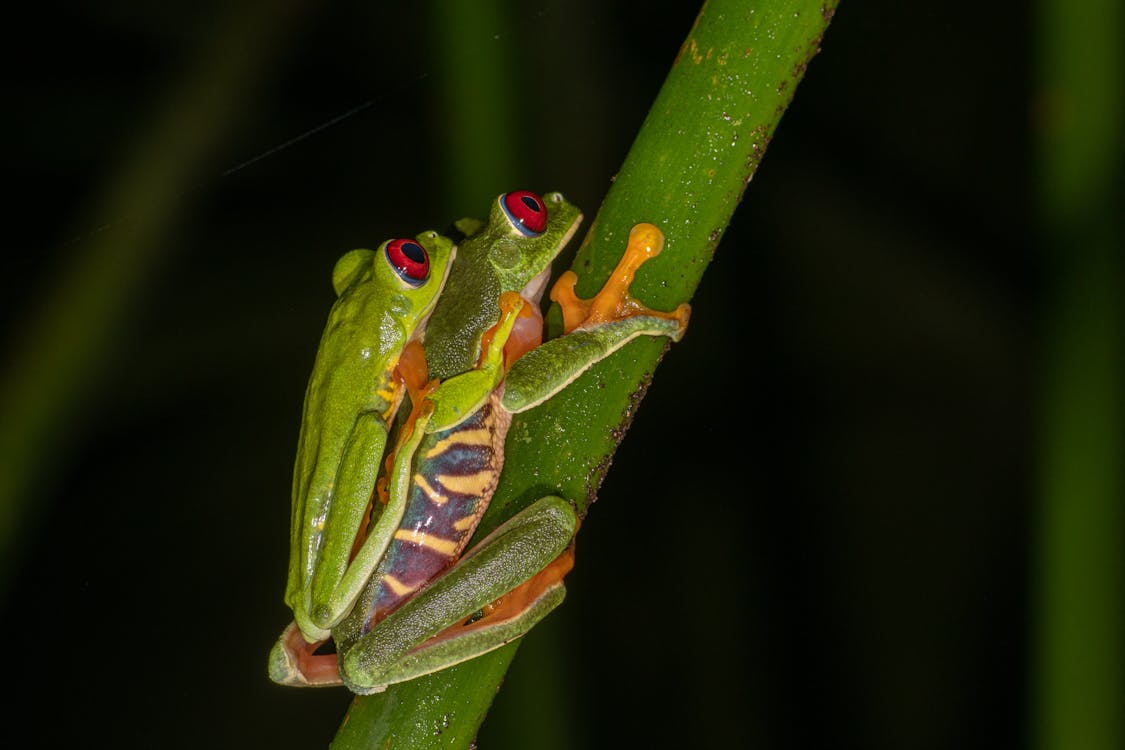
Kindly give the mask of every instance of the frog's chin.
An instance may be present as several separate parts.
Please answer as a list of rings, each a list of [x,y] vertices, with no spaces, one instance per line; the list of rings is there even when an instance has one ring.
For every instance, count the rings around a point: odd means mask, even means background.
[[[551,275],[551,266],[549,263],[544,269],[527,283],[519,295],[525,299],[535,304],[539,304]]]

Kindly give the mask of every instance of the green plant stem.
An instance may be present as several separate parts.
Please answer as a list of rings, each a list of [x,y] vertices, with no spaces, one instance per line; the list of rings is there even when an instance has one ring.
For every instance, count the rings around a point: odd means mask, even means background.
[[[811,58],[815,55],[837,3],[804,0],[710,0],[701,11],[590,230],[573,266],[581,280],[577,290],[587,297],[599,288],[623,251],[630,226],[643,220],[662,227],[667,239],[663,254],[642,268],[633,287],[635,295],[657,309],[669,309],[691,297]],[[515,420],[508,436],[504,477],[477,534],[483,534],[543,494],[555,493],[573,499],[582,514],[593,499],[614,451],[667,344],[661,341],[638,339],[586,373],[559,396]],[[334,742],[333,748],[469,748],[517,644],[512,644],[467,663],[355,701]]]

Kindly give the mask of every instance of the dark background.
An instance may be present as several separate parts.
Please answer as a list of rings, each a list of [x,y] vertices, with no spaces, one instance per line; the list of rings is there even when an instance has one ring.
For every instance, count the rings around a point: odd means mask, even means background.
[[[583,527],[567,603],[525,642],[480,738],[482,747],[846,747],[881,748],[1018,747],[1026,742],[1035,352],[1041,270],[1030,252],[1028,8],[844,1],[701,284],[688,336],[670,350]],[[121,314],[40,456],[8,547],[2,615],[11,693],[4,713],[48,747],[105,740],[119,747],[324,747],[349,703],[344,692],[277,688],[265,676],[265,655],[288,616],[283,604],[290,476],[303,390],[328,305],[332,263],[344,250],[484,211],[494,185],[464,206],[442,184],[458,113],[445,111],[431,12],[352,2],[304,8],[280,35],[266,68],[241,96],[223,136],[182,192]],[[127,231],[135,216],[97,215],[106,193],[227,15],[225,3],[44,4],[7,28],[6,211],[1,334],[8,366],[29,350],[26,333],[45,306],[66,309],[54,285],[92,243]],[[561,190],[592,217],[699,9],[692,3],[631,4],[513,2],[504,28],[521,58],[509,84],[521,138],[516,189]],[[296,143],[272,150],[358,106],[362,110]]]

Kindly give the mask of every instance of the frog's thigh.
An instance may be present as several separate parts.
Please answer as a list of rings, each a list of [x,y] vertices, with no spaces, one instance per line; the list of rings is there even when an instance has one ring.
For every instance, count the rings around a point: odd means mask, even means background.
[[[326,522],[320,563],[313,577],[311,616],[319,627],[329,629],[349,608],[356,595],[355,591],[341,592],[340,587],[349,566],[356,538],[368,508],[386,445],[387,431],[385,423],[374,413],[366,413],[359,416],[342,458],[336,483],[334,500]]]
[[[384,685],[422,675],[472,658],[518,637],[561,602],[564,595],[560,575],[552,585],[546,585],[529,597],[525,607],[496,623],[482,621],[481,627],[467,626],[462,630],[453,627],[541,572],[565,552],[577,527],[577,518],[570,503],[558,497],[543,497],[492,532],[446,573],[403,604],[356,643],[341,659],[341,672],[346,682],[359,692],[381,689]]]

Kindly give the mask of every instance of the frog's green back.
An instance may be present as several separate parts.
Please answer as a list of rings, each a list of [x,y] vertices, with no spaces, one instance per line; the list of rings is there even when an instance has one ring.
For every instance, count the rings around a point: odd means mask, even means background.
[[[521,292],[534,279],[544,272],[573,235],[582,217],[578,208],[566,201],[559,192],[543,195],[542,203],[547,213],[546,228],[537,236],[528,236],[527,229],[516,225],[503,207],[504,195],[493,202],[488,221],[458,244],[457,256],[445,288],[427,325],[424,337],[430,376],[445,379],[469,370],[476,366],[480,350],[481,337],[499,318],[498,297],[505,291]],[[473,226],[473,222],[464,219],[458,226]]]

